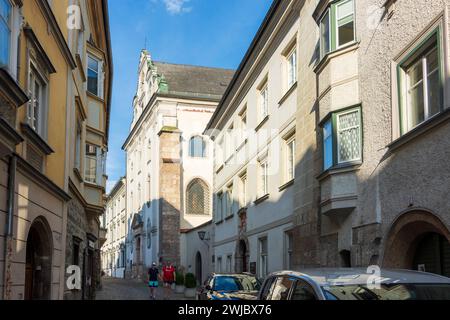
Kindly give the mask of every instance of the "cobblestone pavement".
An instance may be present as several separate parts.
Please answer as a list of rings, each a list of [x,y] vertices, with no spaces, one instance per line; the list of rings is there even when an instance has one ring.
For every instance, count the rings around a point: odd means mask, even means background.
[[[133,279],[133,280],[104,277],[103,280],[103,288],[97,291],[96,296],[96,300],[149,300],[149,289],[143,281]],[[162,300],[164,293],[163,288],[158,288],[156,294],[157,300]],[[183,295],[173,293],[171,299],[172,300],[186,300]]]

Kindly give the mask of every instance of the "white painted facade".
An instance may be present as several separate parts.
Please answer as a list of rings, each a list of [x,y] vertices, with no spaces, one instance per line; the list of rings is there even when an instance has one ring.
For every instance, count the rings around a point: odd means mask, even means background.
[[[106,240],[101,250],[102,271],[108,276],[119,278],[125,278],[125,265],[126,261],[125,256],[125,242],[128,231],[128,227],[126,221],[126,178],[121,178],[120,180],[113,189],[108,197],[105,213],[101,218],[101,227],[107,229]]]
[[[289,231],[293,228],[294,194],[295,160],[290,162],[288,158],[295,159],[295,151],[288,155],[288,144],[294,141],[293,150],[295,150],[295,136],[297,101],[296,63],[289,65],[289,59],[293,53],[297,54],[299,48],[297,37],[299,26],[298,13],[290,6],[296,1],[289,1],[288,8],[281,16],[278,25],[272,29],[267,42],[257,44],[254,52],[246,63],[250,64],[238,77],[231,90],[232,94],[219,107],[214,119],[207,128],[214,140],[215,155],[214,180],[214,240],[213,251],[215,272],[255,272],[259,277],[263,277],[269,273],[289,267],[292,239]],[[268,92],[267,107],[267,117],[264,112],[264,92]],[[266,184],[262,178],[265,163],[268,163]],[[267,249],[264,244],[263,239],[267,239]],[[246,244],[244,252],[240,246]],[[246,227],[240,226],[246,221]],[[228,193],[231,200],[227,199]]]
[[[140,269],[132,273],[140,275],[153,262],[161,263],[160,248],[160,213],[161,207],[160,184],[160,152],[165,146],[160,144],[160,131],[166,128],[175,129],[181,132],[180,151],[181,164],[180,191],[180,238],[181,233],[211,221],[212,215],[213,146],[208,136],[203,135],[203,131],[215,110],[219,99],[195,99],[195,93],[190,93],[191,97],[179,97],[170,94],[164,94],[165,78],[159,74],[157,65],[153,65],[149,52],[143,51],[140,58],[139,81],[137,93],[134,103],[134,116],[130,135],[124,145],[127,162],[127,221],[129,229],[127,236],[127,270]],[[186,190],[188,186],[195,179],[201,179],[207,187],[208,200],[206,214],[194,215],[186,212]],[[191,157],[189,151],[191,137],[201,136],[205,143],[206,149],[204,157]],[[186,246],[180,242],[180,259],[182,266],[187,266]],[[138,231],[133,231],[133,222],[137,214],[142,225]]]

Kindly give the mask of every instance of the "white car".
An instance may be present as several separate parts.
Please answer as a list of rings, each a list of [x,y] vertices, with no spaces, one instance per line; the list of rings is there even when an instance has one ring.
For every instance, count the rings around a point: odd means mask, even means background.
[[[258,295],[258,300],[450,300],[450,278],[434,274],[408,270],[380,269],[371,271],[361,268],[335,268],[333,269],[318,269],[302,270],[302,272],[290,271],[281,271],[270,274],[265,280]]]

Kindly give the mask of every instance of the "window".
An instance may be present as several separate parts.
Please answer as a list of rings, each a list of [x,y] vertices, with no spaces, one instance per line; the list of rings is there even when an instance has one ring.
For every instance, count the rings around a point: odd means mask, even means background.
[[[260,197],[262,197],[268,194],[268,162],[266,158],[265,160],[261,160],[259,163],[260,187],[259,185],[260,193]]]
[[[268,87],[268,83],[266,82],[261,86],[260,93],[260,98],[259,96],[260,102],[259,100],[260,108],[260,120],[262,121],[268,114],[268,98],[269,94]]]
[[[292,181],[295,177],[295,138],[294,136],[286,140],[286,155],[285,162],[286,170],[285,177],[286,182]]]
[[[351,109],[332,114],[330,118],[323,126],[323,147],[324,171],[334,166],[351,162],[362,161],[362,140],[361,117],[361,112],[360,107]]]
[[[247,106],[245,106],[239,115],[240,123],[240,129],[239,127],[240,133],[240,137],[241,141],[243,141],[245,140],[247,136],[247,131],[246,133],[247,127]]]
[[[259,277],[262,278],[266,277],[268,273],[268,243],[267,238],[261,238],[259,241]]]
[[[45,138],[46,132],[46,122],[47,100],[47,83],[38,71],[33,62],[30,61],[29,84],[28,88],[29,92],[30,100],[28,106],[28,125],[39,134]]]
[[[226,150],[225,161],[229,159],[232,156],[235,149],[235,144],[234,137],[235,139],[234,133],[235,135],[234,129],[234,125],[231,125],[226,132],[226,141],[225,139],[226,146]]]
[[[80,240],[79,240],[75,238],[71,241],[73,241],[73,246],[72,251],[73,249],[72,256],[72,265],[79,266],[80,245]]]
[[[206,143],[202,136],[195,136],[190,139],[189,148],[189,156],[192,157],[202,158],[206,157]]]
[[[102,84],[103,80],[102,67],[102,63],[97,59],[89,55],[88,58],[88,91],[92,94],[101,98],[103,98],[103,86]]]
[[[223,193],[219,193],[217,196],[216,211],[216,222],[219,222],[223,220]]]
[[[232,271],[232,256],[230,255],[227,256],[226,267],[226,271],[227,273],[231,273]]]
[[[76,169],[80,170],[81,168],[81,153],[82,133],[82,126],[80,122],[78,121],[77,120],[76,128],[75,147],[75,160],[74,164]]]
[[[442,111],[443,107],[443,91],[441,66],[441,55],[438,48],[438,33],[436,30],[425,42],[419,49],[415,49],[412,54],[400,63],[399,70],[401,94],[400,93],[401,104],[402,126],[402,133],[408,132],[421,123],[427,120]]]
[[[288,89],[290,88],[296,83],[297,79],[297,50],[294,48],[291,53],[287,56],[288,70]]]
[[[11,39],[11,20],[12,6],[9,0],[0,0],[0,66],[8,66],[10,61]]]
[[[240,202],[241,208],[246,207],[247,203],[247,173],[245,173],[240,176]]]
[[[86,155],[85,180],[88,182],[93,183],[97,183],[97,159],[98,147],[90,144],[86,144]]]
[[[234,214],[233,205],[234,205],[233,200],[233,184],[231,184],[227,187],[226,196],[226,217],[232,216]]]
[[[217,265],[216,267],[217,273],[221,273],[222,271],[222,257],[218,257],[217,260]]]
[[[324,14],[320,22],[320,47],[321,57],[332,51],[336,50],[354,41],[355,39],[355,17],[354,0],[342,0],[330,5],[330,7]]]
[[[293,266],[292,262],[293,248],[293,236],[292,232],[286,232],[285,235],[285,268],[289,270],[292,270]]]
[[[195,179],[188,185],[186,193],[187,193],[186,197],[187,205],[186,203],[187,214],[202,215],[208,215],[210,210],[209,203],[209,189],[206,184],[200,179]]]

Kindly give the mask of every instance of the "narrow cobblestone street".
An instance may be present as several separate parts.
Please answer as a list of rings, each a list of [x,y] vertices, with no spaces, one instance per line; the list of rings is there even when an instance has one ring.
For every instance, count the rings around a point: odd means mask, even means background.
[[[96,300],[149,300],[149,290],[145,283],[140,280],[133,280],[112,278],[105,277],[103,280],[103,288],[97,292]],[[156,293],[157,300],[162,300],[164,293],[163,288],[159,287]],[[171,300],[186,300],[184,295],[177,294],[173,293]]]

